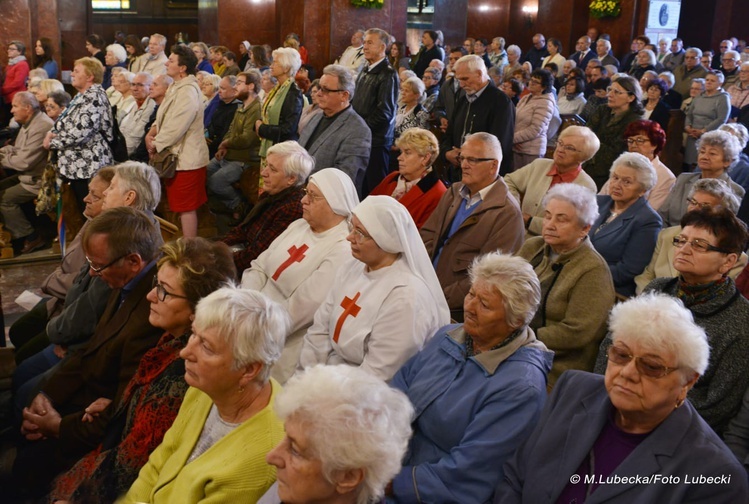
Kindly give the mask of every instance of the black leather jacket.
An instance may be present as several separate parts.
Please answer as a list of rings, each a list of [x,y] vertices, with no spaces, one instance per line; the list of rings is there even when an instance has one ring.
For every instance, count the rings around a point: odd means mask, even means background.
[[[372,146],[384,146],[389,147],[393,144],[397,97],[399,88],[398,75],[389,64],[387,58],[369,70],[363,69],[358,76],[352,104],[353,108],[366,122],[372,133]]]
[[[259,136],[263,138],[271,140],[274,144],[289,140],[298,140],[298,125],[304,103],[302,93],[295,83],[292,83],[287,93],[279,116],[279,120],[277,125],[262,124],[259,129]]]

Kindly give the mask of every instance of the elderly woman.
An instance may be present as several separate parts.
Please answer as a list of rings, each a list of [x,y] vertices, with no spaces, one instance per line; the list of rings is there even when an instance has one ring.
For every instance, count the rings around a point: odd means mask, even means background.
[[[125,116],[132,113],[134,109],[138,109],[135,98],[132,93],[132,82],[135,76],[136,75],[128,71],[121,71],[113,77],[113,88],[119,93],[121,97],[116,106],[117,108],[115,118],[119,125]]]
[[[398,171],[391,173],[369,193],[373,195],[384,195],[391,196],[404,205],[411,215],[416,225],[419,230],[434,210],[442,196],[447,190],[445,185],[431,168],[439,153],[439,144],[437,139],[430,131],[420,128],[411,128],[404,131],[398,138],[395,143],[396,148],[401,152],[398,158]]]
[[[380,378],[389,380],[408,359],[420,350],[439,328],[449,322],[449,310],[436,275],[414,223],[404,206],[389,196],[370,196],[356,207],[349,223],[351,251],[357,261],[342,267],[326,299],[315,314],[313,324],[305,336],[298,367],[305,368],[319,363],[332,364],[344,363],[362,368]]]
[[[205,141],[203,125],[203,107],[201,101],[201,93],[194,75],[196,70],[196,57],[186,45],[174,45],[166,65],[167,75],[174,80],[157,112],[156,119],[145,139],[149,155],[172,153],[178,157],[175,177],[164,179],[168,203],[171,211],[179,214],[182,234],[186,237],[196,237],[198,225],[197,209],[207,201],[206,184],[206,167],[209,161],[208,148]]]
[[[680,107],[682,111],[686,114],[694,99],[696,97],[700,95],[705,92],[705,79],[701,78],[693,79],[689,89],[689,96],[683,100]],[[687,133],[683,133],[686,140]]]
[[[675,184],[668,197],[658,211],[663,220],[665,226],[671,226],[678,225],[681,218],[685,214],[688,203],[687,198],[692,185],[699,179],[712,178],[720,179],[728,184],[739,199],[743,198],[745,191],[740,185],[730,179],[727,169],[739,158],[740,148],[738,140],[730,133],[723,131],[711,131],[701,136],[697,145],[698,152],[697,165],[700,171],[692,173],[682,173],[678,176]]]
[[[141,71],[143,65],[141,57],[144,55],[144,49],[139,37],[133,34],[126,36],[124,44],[127,54],[127,68],[129,72],[137,73]]]
[[[689,399],[708,424],[721,436],[731,418],[738,412],[744,392],[749,384],[749,353],[735,350],[749,346],[749,336],[745,329],[749,324],[749,302],[738,293],[734,282],[729,275],[746,246],[748,236],[745,225],[728,209],[719,207],[689,211],[681,220],[682,231],[673,238],[674,254],[673,266],[680,276],[654,279],[643,292],[657,291],[679,298],[694,315],[698,324],[705,329],[712,352],[709,367],[690,394]]]
[[[635,153],[624,153],[616,159],[610,171],[609,187],[610,195],[598,195],[599,214],[590,231],[591,241],[597,252],[601,254],[609,265],[617,294],[624,296],[632,296],[635,292],[634,277],[643,271],[652,256],[658,234],[662,226],[662,220],[649,204],[645,196],[655,185],[657,175],[651,163],[645,156]]]
[[[55,79],[44,79],[40,81],[36,81],[33,85],[29,85],[29,90],[37,99],[41,105],[45,104],[50,93],[54,91],[64,91],[64,87],[62,83]]]
[[[50,79],[57,79],[59,75],[59,67],[53,57],[54,55],[54,51],[52,41],[48,38],[42,37],[36,40],[34,53],[34,67],[44,69]]]
[[[527,165],[508,174],[504,178],[509,190],[520,204],[527,232],[526,237],[540,235],[542,228],[545,212],[542,200],[553,185],[564,183],[574,183],[595,192],[596,188],[595,182],[582,168],[582,163],[593,157],[600,147],[599,139],[589,128],[578,126],[569,126],[560,133],[556,146],[553,159],[538,159]]]
[[[151,304],[149,323],[165,331],[158,344],[144,355],[134,376],[128,385],[119,405],[111,405],[111,400],[102,398],[91,404],[86,410],[85,422],[98,422],[106,418],[105,442],[83,458],[71,469],[57,479],[50,497],[53,501],[94,502],[113,502],[128,490],[137,477],[140,469],[147,463],[149,454],[158,446],[177,415],[187,388],[185,380],[185,362],[178,356],[189,340],[196,307],[200,299],[235,279],[236,273],[230,252],[224,244],[210,242],[202,238],[180,238],[161,247],[163,255],[158,262],[159,270],[152,290],[146,295]]]
[[[298,124],[303,105],[302,91],[296,86],[294,77],[302,64],[300,54],[297,50],[287,47],[276,49],[272,54],[273,60],[270,66],[271,76],[277,79],[277,83],[263,99],[262,119],[255,122],[255,131],[262,140],[260,151],[260,156],[265,159],[268,149],[274,144],[290,140],[298,140]]]
[[[598,137],[601,143],[601,149],[593,158],[585,163],[584,168],[589,175],[594,179],[600,189],[608,178],[609,171],[615,159],[627,150],[627,145],[623,134],[629,124],[641,119],[643,107],[642,102],[642,92],[637,80],[629,76],[621,76],[609,86],[608,91],[607,106],[601,106],[595,109],[588,121],[587,125]]]
[[[725,76],[719,71],[711,71],[705,77],[705,90],[702,94],[695,97],[686,112],[685,131],[687,137],[685,145],[684,162],[687,165],[699,164],[697,142],[699,138],[707,132],[716,130],[721,125],[727,122],[731,108],[729,95],[722,88]]]
[[[219,85],[220,85],[221,77],[215,74],[211,74],[203,77],[202,83],[200,87],[201,91],[201,100],[206,108],[217,96]]]
[[[719,131],[725,131],[732,134],[738,141],[740,150],[738,158],[732,164],[729,168],[729,175],[731,179],[740,185],[745,189],[749,187],[749,157],[744,151],[749,141],[749,131],[742,123],[728,123],[719,127]]]
[[[60,116],[44,140],[44,147],[57,151],[58,159],[57,169],[62,180],[69,184],[80,210],[85,207],[84,199],[88,193],[88,183],[91,177],[103,166],[111,164],[113,160],[109,143],[113,140],[112,133],[113,119],[108,99],[101,85],[104,69],[96,58],[86,57],[75,61],[74,68],[71,77],[72,85],[79,92],[64,113]]]
[[[605,377],[572,370],[562,376],[549,400],[535,429],[505,469],[505,480],[497,489],[494,503],[530,502],[746,502],[748,495],[746,473],[715,433],[706,425],[687,396],[706,369],[711,352],[705,333],[693,320],[692,314],[679,302],[668,296],[651,294],[633,299],[613,307],[610,322],[613,343],[607,350]],[[623,478],[630,483],[621,483],[614,478]],[[713,478],[723,484],[708,483]]]
[[[566,59],[561,53],[563,50],[562,44],[559,39],[549,38],[547,42],[547,49],[549,54],[543,60],[541,65],[542,69],[547,63],[556,63],[558,71],[557,69],[556,77],[563,77],[563,69]]]
[[[430,67],[425,70],[422,78],[425,88],[426,99],[423,103],[423,107],[428,113],[432,114],[438,99],[439,99],[440,86],[440,82],[442,78],[442,71],[438,68]]]
[[[350,248],[346,239],[348,232],[347,220],[354,208],[359,202],[354,184],[343,171],[333,168],[326,168],[310,176],[302,202],[302,218],[295,221],[254,260],[242,276],[242,287],[257,290],[287,308],[291,317],[291,330],[286,342],[284,350],[271,375],[283,385],[294,372],[299,358],[303,338],[313,321],[313,317],[329,290],[340,267],[350,259]]]
[[[476,258],[471,268],[471,288],[464,301],[465,323],[442,327],[425,348],[405,364],[392,379],[391,386],[404,392],[415,406],[414,434],[401,470],[394,480],[387,502],[461,502],[481,503],[488,502],[495,487],[502,479],[502,466],[533,429],[546,399],[546,378],[552,363],[552,353],[537,339],[529,325],[541,300],[540,282],[530,266],[522,259],[495,252]]]
[[[520,168],[545,155],[548,132],[552,118],[556,113],[556,101],[552,92],[553,76],[548,70],[538,69],[533,71],[528,86],[530,93],[520,99],[516,107],[515,124],[513,140],[514,167]]]
[[[71,104],[71,96],[65,91],[54,91],[49,94],[44,106],[47,115],[54,121],[58,121],[57,120],[65,109]]]
[[[648,83],[644,88],[646,92],[646,98],[644,102],[644,106],[643,119],[653,121],[658,123],[663,131],[667,131],[670,118],[670,113],[671,107],[665,102],[664,98],[668,90],[668,86],[664,80],[656,78]]]
[[[636,62],[628,73],[636,79],[639,80],[646,71],[655,71],[656,69],[655,65],[657,63],[655,55],[653,51],[649,49],[642,49],[637,52],[636,57]]]
[[[657,122],[644,120],[631,123],[625,131],[624,135],[630,152],[642,154],[650,160],[656,173],[657,181],[646,197],[647,201],[654,210],[659,210],[669,195],[675,183],[676,178],[672,171],[661,162],[658,155],[665,145],[666,141],[666,133]],[[610,194],[608,180],[599,193],[603,195]]]
[[[191,49],[195,55],[198,61],[196,67],[197,71],[204,71],[210,74],[214,74],[214,71],[213,67],[208,59],[209,51],[208,46],[203,42],[194,42],[189,45]]]
[[[110,85],[108,88],[104,88],[108,98],[111,107],[117,106],[120,102],[122,98],[121,93],[114,88],[115,87]],[[112,79],[118,75],[123,72],[128,71],[123,67],[115,67],[111,69],[111,73]]]
[[[103,78],[102,86],[106,91],[112,84],[112,69],[118,67],[127,69],[127,53],[124,47],[118,44],[113,44],[106,47],[105,60],[105,70]]]
[[[522,55],[521,49],[517,45],[513,44],[506,48],[508,60],[508,64],[505,66],[503,76],[503,81],[509,80],[512,76],[514,72],[521,68],[520,60]]]
[[[584,108],[587,101],[584,96],[583,93],[585,89],[585,80],[579,77],[572,78],[568,78],[564,85],[565,94],[561,97],[561,92],[558,102],[559,115],[572,115],[579,114]]]
[[[673,238],[681,233],[682,227],[678,225],[665,228],[659,233],[657,242],[650,262],[643,272],[635,278],[636,288],[638,294],[642,292],[649,283],[656,278],[665,277],[678,277],[679,273],[674,266],[674,256],[677,249],[673,245]],[[720,179],[699,179],[691,187],[687,199],[688,203],[687,212],[703,208],[724,207],[735,214],[739,208],[739,200],[728,185]],[[735,280],[747,263],[747,255],[742,252],[734,267],[728,273]]]
[[[234,249],[234,260],[239,272],[251,267],[251,262],[255,259],[294,221],[303,216],[303,212],[301,200],[304,195],[303,186],[314,165],[314,159],[295,141],[287,141],[272,146],[267,153],[266,163],[259,173],[263,179],[263,193],[240,225],[229,231],[223,241]]]
[[[595,193],[588,188],[573,184],[563,183],[551,188],[544,198],[544,212],[542,236],[530,237],[516,254],[526,259],[533,268],[540,281],[543,302],[530,324],[537,336],[554,354],[554,360],[548,383],[549,388],[553,387],[561,373],[569,369],[592,371],[600,343],[606,334],[606,323],[609,311],[614,304],[615,296],[613,281],[607,263],[592,246],[588,233],[598,216],[598,209]]]
[[[271,368],[280,355],[289,324],[288,315],[281,306],[255,291],[226,287],[209,294],[197,304],[191,337],[179,354],[185,361],[185,379],[189,387],[177,417],[125,496],[117,501],[121,503],[223,502],[254,503],[267,491],[275,479],[275,469],[265,463],[265,455],[284,438],[283,425],[274,412],[273,404],[281,386],[270,375]]]
[[[316,366],[293,378],[276,399],[276,411],[284,421],[286,437],[265,459],[277,469],[277,482],[257,504],[298,504],[317,502],[352,504],[379,502],[384,494],[386,485],[398,472],[410,438],[413,407],[404,395],[360,369],[340,365],[336,366]]]
[[[399,106],[396,112],[395,127],[395,138],[397,138],[406,130],[410,128],[416,128],[427,129],[429,126],[429,113],[422,105],[425,99],[425,88],[424,83],[419,77],[410,77],[402,82],[400,87],[399,102]],[[393,146],[393,150],[397,150],[397,146]]]

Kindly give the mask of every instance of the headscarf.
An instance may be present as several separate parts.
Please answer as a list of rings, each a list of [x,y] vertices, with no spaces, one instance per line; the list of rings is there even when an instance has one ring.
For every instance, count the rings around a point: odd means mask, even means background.
[[[325,168],[311,175],[309,181],[317,186],[335,214],[349,218],[353,210],[359,203],[359,201],[356,189],[350,177],[338,168]]]
[[[245,47],[247,51],[250,51],[251,47],[251,45],[249,41],[245,40],[241,42]]]
[[[415,223],[406,208],[396,200],[389,196],[369,196],[358,205],[353,212],[365,228],[367,232],[381,249],[389,253],[400,253],[411,272],[424,282],[433,298],[440,315],[440,325],[447,325],[450,320],[449,309],[441,286]]]

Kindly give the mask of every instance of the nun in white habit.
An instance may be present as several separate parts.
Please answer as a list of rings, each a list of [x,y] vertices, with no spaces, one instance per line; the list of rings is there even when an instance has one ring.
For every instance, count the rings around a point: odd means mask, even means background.
[[[313,324],[305,336],[299,363],[301,369],[320,363],[359,366],[381,379],[390,380],[396,371],[413,355],[417,353],[439,328],[449,323],[449,310],[432,265],[412,218],[403,205],[389,196],[369,196],[355,208],[349,224],[351,252],[357,263],[340,271],[326,299],[315,314]]]
[[[356,262],[351,256],[349,244],[346,240],[348,233],[347,221],[353,209],[359,203],[355,186],[348,175],[336,168],[326,168],[312,175],[307,186],[306,194],[302,199],[303,217],[293,222],[244,272],[242,278],[242,287],[259,291],[285,307],[292,318],[292,326],[281,357],[272,370],[272,376],[283,385],[294,372],[298,361],[304,335],[312,323],[315,312],[326,297],[339,270]]]

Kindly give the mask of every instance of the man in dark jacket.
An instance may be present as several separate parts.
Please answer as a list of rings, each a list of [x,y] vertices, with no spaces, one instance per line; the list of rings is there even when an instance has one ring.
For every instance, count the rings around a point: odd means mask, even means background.
[[[396,105],[399,87],[398,75],[389,64],[385,54],[390,38],[389,34],[381,29],[374,28],[366,31],[363,50],[367,64],[358,76],[352,103],[355,112],[364,119],[372,133],[372,144],[369,162],[365,174],[360,197],[364,197],[385,178],[388,171],[390,151],[394,136]]]

